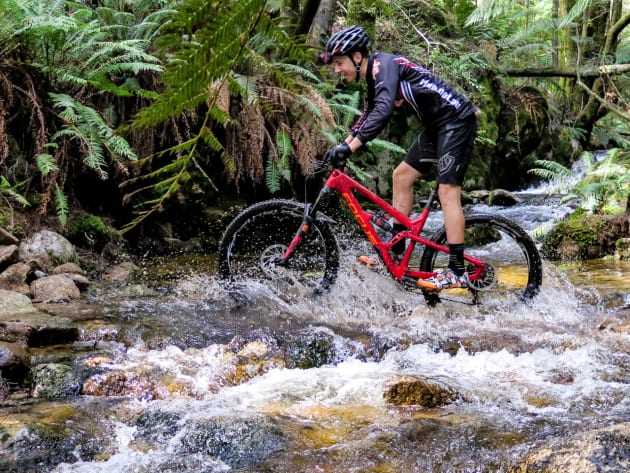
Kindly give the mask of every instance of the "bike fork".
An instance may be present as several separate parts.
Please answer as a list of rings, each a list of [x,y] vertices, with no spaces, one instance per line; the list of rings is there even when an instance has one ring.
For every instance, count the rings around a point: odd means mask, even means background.
[[[320,203],[324,196],[331,191],[330,187],[324,186],[321,190],[314,204],[307,203],[306,202],[302,221],[298,230],[283,255],[274,262],[280,266],[286,266],[292,254],[302,241],[309,230],[319,207]]]
[[[275,263],[281,266],[286,266],[289,259],[297,247],[301,242],[306,234],[309,230],[312,223],[313,219],[309,212],[311,205],[307,204],[301,225],[300,226],[285,252]]]

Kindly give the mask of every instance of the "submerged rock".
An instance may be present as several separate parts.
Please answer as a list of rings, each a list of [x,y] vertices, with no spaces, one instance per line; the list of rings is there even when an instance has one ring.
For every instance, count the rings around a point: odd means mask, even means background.
[[[630,471],[630,422],[628,422],[594,430],[556,441],[528,455],[518,467],[510,473],[547,473],[566,472],[577,473],[616,472]]]
[[[36,366],[32,371],[33,385],[32,396],[38,398],[57,398],[78,395],[81,389],[81,384],[73,370],[70,366],[63,364],[51,363]]]

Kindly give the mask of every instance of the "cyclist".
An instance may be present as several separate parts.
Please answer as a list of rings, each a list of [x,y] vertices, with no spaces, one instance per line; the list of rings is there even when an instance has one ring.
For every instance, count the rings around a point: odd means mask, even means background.
[[[332,64],[336,75],[341,75],[346,82],[357,82],[363,78],[367,84],[367,98],[363,112],[345,140],[327,151],[325,159],[341,166],[356,151],[378,135],[383,129],[397,106],[407,104],[405,109],[415,112],[425,128],[412,145],[403,161],[393,171],[393,187],[392,206],[406,215],[410,215],[414,201],[413,188],[415,180],[437,163],[438,195],[441,203],[450,254],[447,268],[432,278],[418,281],[418,286],[430,291],[469,286],[464,264],[464,218],[461,202],[461,185],[472,154],[477,128],[477,109],[472,102],[430,71],[400,56],[382,52],[369,52],[371,41],[364,29],[357,25],[335,32],[328,40],[322,58],[325,64]],[[391,248],[395,257],[400,257],[406,248],[404,239]],[[402,224],[394,221],[394,234],[404,229]]]

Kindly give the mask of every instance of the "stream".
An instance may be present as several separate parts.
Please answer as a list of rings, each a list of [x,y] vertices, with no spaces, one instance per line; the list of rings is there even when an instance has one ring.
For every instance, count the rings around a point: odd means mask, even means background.
[[[216,279],[214,255],[193,255],[148,263],[142,268],[152,290],[149,295],[121,289],[103,294],[95,290],[84,304],[66,310],[82,328],[81,341],[72,346],[35,351],[34,358],[43,362],[72,359],[75,366],[92,369],[93,394],[23,404],[18,408],[0,409],[1,432],[17,437],[10,451],[0,452],[12,472],[98,473],[237,472],[283,473],[510,472],[518,466],[525,455],[560,439],[630,420],[630,336],[626,333],[603,329],[611,323],[630,323],[630,263],[611,259],[562,264],[546,261],[542,292],[529,304],[507,300],[486,301],[477,307],[446,301],[434,308],[428,307],[420,294],[406,291],[386,276],[354,263],[355,255],[367,248],[348,243],[339,279],[329,294],[317,297],[306,293],[276,294],[254,280],[235,294]],[[403,375],[430,380],[458,394],[455,401],[433,408],[387,403],[383,393],[389,382]],[[530,230],[551,219],[559,219],[567,210],[538,198],[535,203],[497,210]],[[95,394],[106,386],[114,395]]]

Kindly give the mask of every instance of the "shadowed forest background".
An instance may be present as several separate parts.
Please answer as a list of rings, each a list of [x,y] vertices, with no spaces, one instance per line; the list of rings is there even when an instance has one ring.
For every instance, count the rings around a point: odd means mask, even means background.
[[[363,96],[360,87],[343,87],[317,59],[327,37],[338,28],[361,24],[371,33],[374,49],[402,54],[430,69],[472,98],[483,113],[474,156],[464,189],[522,189],[538,181],[570,175],[572,166],[579,161],[587,171],[583,180],[569,190],[579,198],[578,214],[627,214],[630,185],[630,85],[630,7],[626,0],[429,1],[407,0],[273,0],[204,1],[200,0],[109,0],[77,1],[43,0],[0,0],[0,226],[20,236],[44,226],[61,232],[76,245],[111,256],[123,241],[136,252],[161,253],[183,248],[212,252],[225,221],[245,204],[273,196],[309,197],[308,189],[318,182],[309,177],[309,166],[343,137],[361,111]],[[420,130],[418,120],[398,114],[367,151],[354,158],[349,167],[368,185],[388,197],[391,171]],[[595,159],[599,150],[607,150],[606,159]]]

